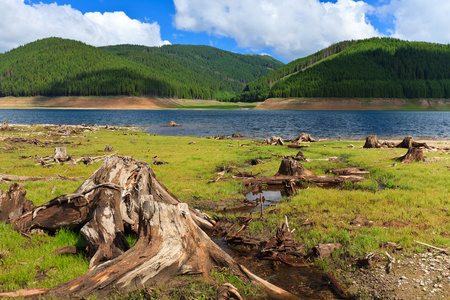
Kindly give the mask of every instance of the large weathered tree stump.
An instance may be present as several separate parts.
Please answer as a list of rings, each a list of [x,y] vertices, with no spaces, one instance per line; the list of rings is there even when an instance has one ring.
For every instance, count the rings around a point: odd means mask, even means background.
[[[366,141],[364,146],[362,147],[365,148],[379,148],[381,147],[381,143],[378,140],[376,135],[370,135],[366,137]]]
[[[91,271],[51,289],[48,294],[54,298],[82,298],[92,294],[98,297],[108,297],[117,292],[125,293],[156,284],[163,284],[175,276],[189,274],[201,274],[207,278],[213,267],[226,267],[237,276],[250,278],[263,286],[269,292],[274,292],[284,298],[293,296],[289,293],[276,288],[242,268],[227,254],[213,242],[201,228],[212,228],[212,222],[208,221],[208,217],[182,203],[157,180],[149,164],[126,157],[111,155],[106,158],[102,166],[87,179],[74,193],[60,196],[43,205],[12,219],[16,229],[22,232],[28,232],[36,228],[51,231],[61,228],[81,228],[81,235],[85,239],[88,252],[91,257],[90,266]],[[130,249],[125,237],[127,231],[137,232],[138,238],[136,244]],[[11,212],[4,212],[10,219]]]
[[[280,146],[286,145],[281,137],[273,136],[269,139],[265,139],[263,143],[263,145],[277,145],[275,146],[282,145]]]
[[[296,143],[311,142],[316,142],[316,141],[310,134],[306,133],[301,133],[300,135],[295,138],[296,139],[291,140],[292,143]]]
[[[291,159],[287,157],[286,157],[284,158],[283,158],[278,171],[275,175],[276,176],[282,175],[291,176],[311,176],[313,173],[310,171],[305,169],[301,163],[299,161]]]
[[[11,185],[9,190],[6,194],[0,189],[0,222],[12,223],[25,213],[35,209],[33,203],[25,198],[26,192],[22,188],[18,183]]]
[[[423,154],[423,150],[420,148],[413,147],[409,148],[406,154],[396,159],[397,160],[401,161],[403,163],[410,163],[414,161],[419,162],[424,162],[425,160],[425,158]]]
[[[421,143],[417,142],[414,141],[412,136],[408,136],[404,138],[399,144],[395,145],[396,148],[404,148],[408,149],[412,147],[417,148],[423,147],[429,149],[431,148],[425,143]]]
[[[0,130],[5,131],[6,131],[10,130],[9,123],[8,121],[3,121],[2,125]]]

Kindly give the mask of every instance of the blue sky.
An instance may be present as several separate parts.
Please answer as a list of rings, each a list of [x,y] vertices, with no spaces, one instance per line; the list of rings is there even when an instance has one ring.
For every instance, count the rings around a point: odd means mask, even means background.
[[[155,46],[166,44],[197,44],[208,45],[237,53],[268,54],[285,62],[308,55],[332,44],[343,40],[367,38],[377,36],[387,36],[410,40],[434,42],[446,44],[450,43],[450,0],[334,0],[330,1],[316,0],[153,0],[0,0],[0,52],[8,51],[16,47],[45,37],[56,36],[78,40],[96,46],[128,43]]]

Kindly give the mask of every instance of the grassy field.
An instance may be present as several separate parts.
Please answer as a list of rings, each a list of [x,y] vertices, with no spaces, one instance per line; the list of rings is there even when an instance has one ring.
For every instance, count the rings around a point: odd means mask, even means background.
[[[255,237],[267,239],[274,235],[279,225],[287,215],[296,240],[310,248],[320,243],[341,243],[342,247],[329,258],[315,260],[316,265],[337,275],[350,271],[348,262],[371,252],[377,251],[379,242],[395,242],[404,247],[406,253],[420,252],[425,248],[411,241],[416,240],[443,248],[450,248],[450,169],[450,155],[448,150],[428,152],[426,163],[401,164],[392,159],[406,154],[406,149],[383,148],[379,149],[362,149],[363,141],[320,141],[302,150],[306,158],[325,158],[337,155],[342,163],[323,162],[305,162],[303,167],[323,176],[328,169],[351,166],[364,167],[370,172],[366,180],[334,189],[325,189],[313,186],[302,189],[289,198],[284,198],[277,206],[265,211],[263,220],[252,220],[247,231]],[[283,155],[295,155],[298,151],[280,146],[263,146],[261,141],[245,140],[216,140],[200,138],[158,136],[130,128],[115,129],[91,128],[69,136],[64,136],[51,129],[36,126],[13,126],[13,130],[0,132],[0,174],[54,177],[61,175],[69,177],[82,176],[87,179],[101,164],[57,165],[47,168],[37,165],[34,156],[52,155],[56,146],[67,146],[67,153],[75,157],[104,155],[105,144],[113,145],[115,153],[151,163],[155,159],[169,163],[152,166],[157,178],[181,200],[210,214],[234,216],[223,209],[241,206],[249,189],[237,180],[211,182],[222,167],[238,167],[237,171],[247,172],[260,176],[271,176],[276,173]],[[25,237],[14,231],[11,226],[0,222],[0,292],[35,287],[50,288],[88,271],[88,260],[81,256],[57,256],[48,254],[55,248],[67,245],[84,245],[77,231],[62,230],[52,235]],[[179,298],[177,293],[183,293],[190,299],[214,297],[216,285],[231,280],[247,298],[257,297],[257,292],[222,269],[213,273],[211,281],[193,277],[173,291],[168,287],[156,287],[136,295],[134,299],[166,297]],[[40,205],[59,195],[73,192],[83,181],[48,181],[22,182],[28,198],[36,205]],[[360,226],[349,225],[356,215],[368,221]],[[301,223],[308,219],[317,221],[315,227],[300,227]],[[247,165],[252,158],[261,158],[265,163],[254,166]],[[20,137],[27,140],[20,142],[12,142],[9,137]],[[1,190],[8,191],[10,183],[1,182]],[[435,142],[436,146],[443,148],[449,144]],[[199,287],[206,292],[197,295]],[[133,244],[134,238],[130,236],[129,241]],[[350,143],[356,147],[347,148]]]

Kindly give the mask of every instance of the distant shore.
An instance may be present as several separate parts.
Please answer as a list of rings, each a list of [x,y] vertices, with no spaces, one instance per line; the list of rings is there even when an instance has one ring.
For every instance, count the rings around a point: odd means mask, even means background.
[[[377,98],[298,98],[274,99],[268,99],[253,109],[266,110],[312,110],[351,111],[431,111],[450,111],[450,99],[399,99]]]
[[[375,98],[302,98],[268,99],[266,101],[257,103],[239,103],[221,102],[213,100],[195,100],[163,98],[125,96],[72,96],[68,97],[6,97],[0,98],[0,109],[97,109],[130,110],[183,109],[245,109],[268,110],[343,111],[450,111],[450,99],[397,99]]]
[[[125,110],[182,109],[241,109],[252,108],[258,104],[229,103],[221,102],[213,100],[193,100],[162,98],[144,97],[122,96],[104,96],[100,97],[74,96],[68,97],[6,97],[0,98],[0,109],[102,109]]]

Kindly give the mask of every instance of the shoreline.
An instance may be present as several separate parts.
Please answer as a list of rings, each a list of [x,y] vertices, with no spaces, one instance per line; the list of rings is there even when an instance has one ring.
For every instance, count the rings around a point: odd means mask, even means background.
[[[56,97],[40,97],[6,97],[0,98],[0,109],[58,109],[91,110],[149,110],[172,109],[206,109],[215,107],[223,109],[247,109],[258,104],[231,103],[212,100],[193,100],[149,97],[119,96],[78,96]]]
[[[263,102],[246,103],[221,102],[214,100],[196,100],[148,97],[122,96],[77,96],[49,97],[37,96],[35,97],[0,97],[0,109],[65,109],[94,110],[98,109],[111,110],[146,110],[179,109],[197,110],[202,109],[229,109],[282,110],[325,111],[450,111],[450,99],[412,99],[378,98],[272,98],[268,99]]]

